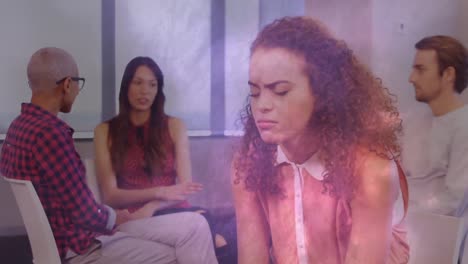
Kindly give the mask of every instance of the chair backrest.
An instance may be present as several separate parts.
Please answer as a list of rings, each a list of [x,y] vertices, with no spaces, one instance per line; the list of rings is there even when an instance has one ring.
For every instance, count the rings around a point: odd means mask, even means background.
[[[83,161],[86,169],[86,178],[87,184],[94,196],[96,201],[100,203],[102,201],[100,193],[100,191],[96,175],[94,159],[86,159]]]
[[[410,264],[417,264],[421,263],[430,264],[438,264],[442,263],[447,264],[457,264],[463,235],[464,226],[463,219],[456,217],[442,215],[421,211],[409,210],[407,215],[408,233],[408,239],[410,246]]]
[[[465,193],[464,198],[458,209],[456,213],[456,215],[462,218],[464,222],[464,237],[461,248],[460,257],[460,264],[468,264],[468,191],[466,192]]]
[[[39,199],[33,185],[30,181],[13,179],[3,177],[10,185],[14,195],[24,223],[31,246],[33,255],[33,264],[60,264],[61,262],[55,240],[45,212]]]

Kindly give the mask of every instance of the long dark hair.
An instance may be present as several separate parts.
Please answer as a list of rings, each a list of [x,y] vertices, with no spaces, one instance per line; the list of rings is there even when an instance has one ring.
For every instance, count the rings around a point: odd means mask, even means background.
[[[311,18],[301,17],[286,17],[275,21],[265,27],[257,36],[251,47],[251,55],[259,48],[283,48],[303,58],[306,62],[305,71],[309,78],[312,94],[317,98],[310,124],[314,129],[319,140],[319,150],[326,170],[323,182],[325,191],[336,197],[351,198],[356,185],[354,178],[356,154],[359,149],[368,150],[388,159],[398,157],[401,150],[397,140],[401,130],[401,121],[395,105],[395,99],[382,84],[364,65],[359,62],[345,43],[332,37],[323,25]],[[246,131],[234,164],[237,172],[235,183],[243,181],[248,190],[265,192],[273,194],[282,194],[277,178],[277,171],[275,166],[276,146],[264,143],[255,124],[249,101],[240,117]]]
[[[140,66],[146,66],[152,71],[156,78],[158,91],[155,99],[151,107],[148,138],[148,142],[142,143],[144,154],[145,171],[147,171],[148,175],[152,175],[155,169],[160,169],[166,157],[164,137],[168,130],[167,121],[167,116],[164,111],[165,97],[163,92],[164,82],[164,77],[160,68],[154,60],[148,57],[136,57],[129,62],[126,67],[122,78],[119,96],[119,112],[117,116],[108,121],[109,125],[109,131],[108,138],[110,146],[111,157],[113,168],[118,177],[120,171],[122,170],[123,162],[129,146],[129,138],[128,134],[131,126],[130,115],[131,106],[129,101],[128,94],[130,85],[135,73]]]

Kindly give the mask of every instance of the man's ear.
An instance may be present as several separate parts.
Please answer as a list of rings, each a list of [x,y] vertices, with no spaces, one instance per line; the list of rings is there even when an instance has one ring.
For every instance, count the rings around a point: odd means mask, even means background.
[[[448,83],[455,85],[456,76],[456,72],[454,67],[453,66],[449,66],[443,71],[442,76],[443,80]]]
[[[68,77],[63,81],[62,86],[63,84],[63,89],[64,93],[70,93],[72,88],[71,83],[71,79],[72,78]]]

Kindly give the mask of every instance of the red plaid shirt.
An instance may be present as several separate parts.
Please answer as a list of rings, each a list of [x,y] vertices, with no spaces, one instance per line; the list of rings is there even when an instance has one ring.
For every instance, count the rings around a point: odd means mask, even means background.
[[[8,130],[6,138],[1,151],[0,170],[3,175],[7,177],[25,180],[30,180],[33,184],[44,208],[53,232],[60,255],[64,259],[69,248],[79,254],[84,253],[89,247],[97,234],[109,234],[108,226],[109,212],[106,206],[98,204],[86,184],[85,169],[79,155],[75,149],[72,136],[74,130],[56,116],[36,105],[23,103],[21,114],[13,121]]]

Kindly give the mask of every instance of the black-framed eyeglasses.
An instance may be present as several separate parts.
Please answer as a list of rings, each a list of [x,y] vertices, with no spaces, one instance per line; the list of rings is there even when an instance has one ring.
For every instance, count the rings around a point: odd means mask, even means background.
[[[79,90],[80,92],[83,88],[85,83],[85,78],[79,77],[65,77],[57,81],[56,82],[57,85],[63,82],[68,78],[69,78],[73,81],[74,81],[78,82],[79,88],[80,86]]]

